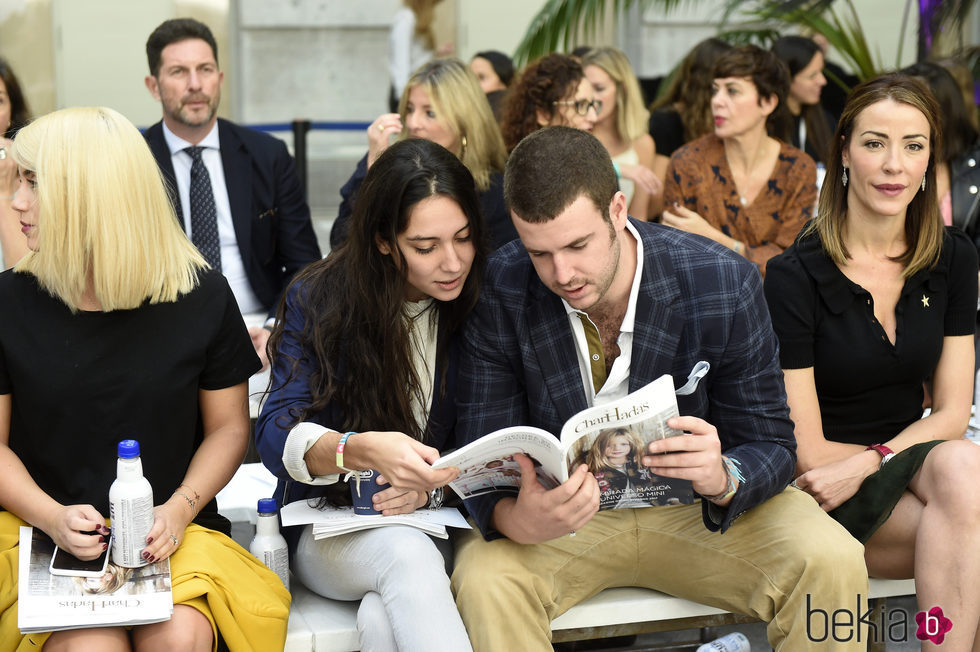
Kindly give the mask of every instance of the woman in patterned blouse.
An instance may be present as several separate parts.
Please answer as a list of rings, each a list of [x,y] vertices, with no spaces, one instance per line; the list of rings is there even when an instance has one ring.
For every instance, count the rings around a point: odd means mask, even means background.
[[[756,264],[764,274],[766,260],[786,249],[811,216],[816,197],[816,169],[813,160],[802,151],[768,135],[767,128],[783,105],[789,85],[787,69],[773,54],[752,45],[735,48],[720,57],[715,65],[711,108],[714,121],[714,132],[690,142],[675,153],[668,168],[664,194],[665,208],[662,221],[668,225],[715,240]]]

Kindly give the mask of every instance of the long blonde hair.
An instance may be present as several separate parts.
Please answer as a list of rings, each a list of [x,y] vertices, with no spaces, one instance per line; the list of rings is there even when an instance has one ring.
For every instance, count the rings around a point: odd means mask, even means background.
[[[402,94],[398,110],[404,125],[401,138],[409,137],[406,120],[407,103],[411,90],[417,86],[423,87],[428,95],[440,120],[457,135],[460,145],[459,157],[473,176],[478,190],[486,191],[490,184],[490,177],[493,172],[502,172],[506,163],[506,152],[500,130],[478,81],[468,66],[455,57],[430,61],[419,68],[409,79]]]
[[[613,438],[621,436],[626,438],[630,445],[630,451],[627,456],[626,466],[638,467],[643,453],[643,443],[635,431],[629,427],[617,427],[609,429],[602,430],[589,449],[586,463],[590,472],[595,473],[614,467],[605,453],[605,448]]]
[[[435,37],[433,27],[435,6],[442,0],[404,0],[404,4],[414,13],[416,21],[415,34],[423,39],[426,48],[432,51],[435,47]]]
[[[21,169],[34,172],[37,186],[38,220],[37,250],[24,257],[14,270],[34,275],[44,289],[61,300],[74,312],[81,303],[89,277],[93,278],[95,294],[104,311],[134,309],[148,300],[152,303],[173,301],[196,286],[199,271],[208,265],[180,228],[167,195],[161,173],[143,137],[127,119],[112,109],[102,108],[70,108],[48,114],[21,129],[11,150],[13,158]]]
[[[616,85],[616,127],[620,137],[631,142],[648,132],[649,112],[644,104],[642,92],[629,60],[622,51],[612,47],[598,47],[590,50],[582,59],[582,68],[593,65],[606,72]]]

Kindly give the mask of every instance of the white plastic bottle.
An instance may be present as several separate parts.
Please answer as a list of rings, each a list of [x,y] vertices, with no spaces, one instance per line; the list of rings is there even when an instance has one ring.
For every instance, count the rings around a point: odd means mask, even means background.
[[[153,523],[153,492],[150,484],[143,475],[139,445],[136,440],[129,439],[118,442],[117,478],[112,484],[109,491],[109,505],[112,543],[111,558],[115,565],[130,568],[137,568],[149,564],[141,556],[146,544],[146,540]]]
[[[697,652],[750,652],[750,643],[746,636],[739,632],[733,632],[708,643],[704,644],[697,648]]]
[[[275,498],[263,498],[258,501],[257,511],[258,515],[256,526],[256,533],[250,544],[249,551],[278,575],[288,591],[289,587],[289,574],[288,551],[287,543],[279,531],[279,521],[277,511],[277,504]]]

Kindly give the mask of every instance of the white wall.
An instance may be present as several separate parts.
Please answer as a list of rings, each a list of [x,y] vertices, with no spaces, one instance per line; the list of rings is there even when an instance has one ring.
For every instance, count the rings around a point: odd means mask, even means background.
[[[154,2],[137,2],[122,0],[51,0],[55,70],[55,88],[58,107],[96,105],[107,105],[119,111],[136,124],[146,126],[160,119],[161,107],[145,89],[143,81],[147,73],[145,46],[147,37],[158,24],[174,16],[174,1],[158,0]]]
[[[509,54],[514,52],[531,20],[544,4],[546,0],[457,0],[458,41],[457,46],[457,55],[466,62],[478,51],[489,50],[497,50]]]

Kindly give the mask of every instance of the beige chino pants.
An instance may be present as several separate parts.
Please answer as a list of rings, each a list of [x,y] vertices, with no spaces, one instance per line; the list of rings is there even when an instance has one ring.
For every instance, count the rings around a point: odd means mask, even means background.
[[[769,622],[767,636],[776,650],[865,650],[868,630],[859,628],[859,611],[867,608],[868,579],[861,544],[821,510],[809,494],[790,488],[739,517],[726,533],[711,532],[703,526],[701,504],[601,511],[573,537],[565,536],[540,544],[524,545],[503,539],[486,542],[476,529],[467,532],[458,540],[452,588],[475,651],[550,650],[550,620],[605,588],[623,586],[646,587]],[[829,621],[823,615],[842,609],[852,612],[853,626],[828,629]],[[848,619],[839,613],[838,623]]]

